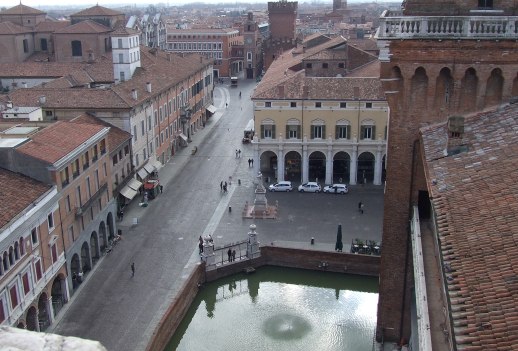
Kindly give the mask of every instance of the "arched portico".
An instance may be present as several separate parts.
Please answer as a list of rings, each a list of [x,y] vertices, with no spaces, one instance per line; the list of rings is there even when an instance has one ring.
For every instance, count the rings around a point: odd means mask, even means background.
[[[345,152],[339,152],[334,155],[333,164],[333,170],[332,183],[350,183],[350,168],[351,158],[349,154]]]
[[[80,283],[79,277],[79,273],[82,272],[80,259],[78,254],[74,254],[72,257],[71,262],[71,267],[72,287],[74,291],[79,285]]]
[[[84,242],[81,248],[81,263],[82,265],[81,270],[84,274],[85,273],[91,270],[91,260],[89,247],[88,242]]]
[[[65,277],[63,274],[59,274],[54,280],[52,286],[51,294],[52,298],[53,313],[56,317],[64,305],[68,301],[67,282]]]
[[[357,178],[359,184],[372,183],[374,179],[375,161],[375,156],[370,152],[364,152],[359,155],[358,159]]]
[[[98,242],[98,238],[97,234],[94,230],[91,234],[90,239],[90,247],[91,257],[92,267],[96,264],[100,257],[99,247]]]
[[[38,315],[39,331],[45,331],[51,323],[53,319],[53,315],[50,306],[48,295],[44,291],[40,296],[38,300]]]
[[[100,225],[99,226],[99,245],[101,252],[104,252],[106,249],[108,242],[106,230],[106,226],[104,221],[101,221]]]
[[[108,237],[109,239],[113,239],[115,234],[115,226],[114,217],[111,211],[107,215],[106,224],[107,222],[108,230]]]
[[[259,166],[259,170],[263,175],[263,179],[266,181],[268,177],[271,179],[277,178],[277,160],[278,158],[276,153],[272,151],[265,151],[260,155]]]
[[[26,329],[32,331],[39,331],[38,314],[38,313],[37,309],[33,306],[31,306],[28,310],[26,316]]]
[[[302,159],[300,154],[296,151],[290,151],[286,153],[284,159],[285,161],[283,166],[285,171],[284,177],[278,176],[278,181],[285,180],[300,181],[301,177],[301,171]]]
[[[314,151],[309,156],[309,171],[308,173],[309,181],[316,181],[318,182],[325,181],[326,169],[326,157],[323,152],[318,151]]]

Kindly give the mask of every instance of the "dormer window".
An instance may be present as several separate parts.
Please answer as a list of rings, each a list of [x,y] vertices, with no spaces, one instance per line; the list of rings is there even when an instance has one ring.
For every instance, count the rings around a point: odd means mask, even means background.
[[[306,63],[306,67],[307,69],[311,69],[312,67],[312,63]]]

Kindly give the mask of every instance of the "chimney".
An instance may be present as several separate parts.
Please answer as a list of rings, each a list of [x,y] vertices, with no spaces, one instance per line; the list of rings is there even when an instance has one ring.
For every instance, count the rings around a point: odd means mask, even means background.
[[[138,98],[138,94],[136,89],[132,89],[132,98],[135,100],[139,99]]]
[[[284,96],[284,87],[285,89],[284,85],[279,85],[278,87],[277,85],[278,91],[278,96],[279,98],[283,98]]]
[[[46,96],[42,95],[43,96],[39,96],[38,101],[40,105],[44,105],[46,102]]]
[[[22,86],[23,88],[27,88],[28,87],[26,82],[22,82]]]
[[[167,53],[166,58],[167,56],[167,61],[171,62],[172,61],[172,57],[171,53]]]
[[[12,101],[7,101],[7,105],[6,105],[8,109],[9,109],[13,108],[13,104]]]
[[[457,154],[467,151],[467,146],[464,139],[464,117],[460,116],[452,116],[448,118],[448,133],[447,148],[446,153],[448,156]]]
[[[153,92],[152,91],[152,87],[150,82],[147,82],[146,85],[146,91],[149,93]]]

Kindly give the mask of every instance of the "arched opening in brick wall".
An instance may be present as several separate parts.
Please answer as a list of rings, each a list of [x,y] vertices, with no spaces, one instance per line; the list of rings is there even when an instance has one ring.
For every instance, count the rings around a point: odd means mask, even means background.
[[[476,110],[478,104],[472,102],[477,102],[478,80],[477,74],[474,68],[468,68],[465,72],[465,74],[461,81],[461,85],[459,103],[458,112],[468,112]]]
[[[436,85],[434,102],[435,108],[439,111],[444,111],[446,114],[450,109],[451,103],[453,95],[453,79],[449,68],[442,68],[436,80]]]
[[[513,81],[512,92],[512,96],[514,97],[518,97],[518,72],[517,74]]]
[[[404,99],[404,80],[400,69],[398,66],[394,66],[391,70],[391,76],[390,74],[391,81],[390,86],[388,90],[391,91],[397,91],[401,98],[397,100],[398,104],[400,105],[403,103]]]
[[[502,69],[496,68],[492,70],[491,75],[488,79],[486,87],[486,93],[485,106],[492,106],[500,104],[502,100],[502,95],[504,79],[502,75]]]
[[[415,71],[414,75],[411,80],[410,99],[410,104],[409,106],[410,110],[415,112],[420,111],[425,111],[427,107],[427,99],[428,81],[428,77],[424,68],[419,66]]]

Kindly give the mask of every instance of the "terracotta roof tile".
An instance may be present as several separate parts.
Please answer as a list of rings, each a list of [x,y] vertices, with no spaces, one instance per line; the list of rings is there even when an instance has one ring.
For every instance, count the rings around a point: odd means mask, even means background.
[[[110,128],[108,135],[108,150],[112,151],[116,149],[127,141],[131,139],[131,134],[115,126],[96,117],[89,114],[83,114],[71,120],[71,122],[75,123],[90,124],[98,125]]]
[[[59,121],[34,134],[31,138],[31,140],[17,148],[17,151],[48,163],[53,164],[79,147],[90,138],[102,130],[104,126],[89,124],[74,123],[63,121]]]
[[[109,28],[94,21],[90,20],[85,20],[77,23],[55,31],[54,34],[74,34],[97,33],[102,33],[111,32],[111,28]]]
[[[21,4],[12,7],[4,10],[0,12],[0,15],[33,15],[46,14],[46,12]]]
[[[11,22],[6,21],[8,22],[0,22],[0,35],[8,35],[19,34],[28,33],[32,32],[31,29],[20,26]]]
[[[70,21],[51,21],[47,20],[37,24],[34,30],[34,31],[39,33],[44,32],[54,32],[70,25]]]
[[[121,15],[124,13],[101,6],[97,5],[92,7],[91,7],[70,15],[71,17],[78,16],[112,16]]]
[[[0,168],[0,182],[2,185],[0,188],[0,228],[2,228],[6,225],[52,188],[52,185],[47,185],[28,177]]]
[[[454,314],[453,321],[459,350],[512,350],[518,343],[518,182],[518,103],[496,110],[483,112],[464,117],[464,133],[459,143],[465,145],[466,150],[458,149],[459,153],[446,156],[445,151],[448,141],[448,123],[436,124],[420,129],[425,161],[425,171],[431,198],[437,217],[437,228],[444,260],[451,268],[452,272],[447,283],[453,312],[463,310],[463,314]]]
[[[53,78],[60,77],[78,70],[87,65],[80,63],[68,63],[46,62],[25,62],[23,63],[0,63],[0,77],[4,78],[13,77],[36,77],[34,78],[42,77]]]

